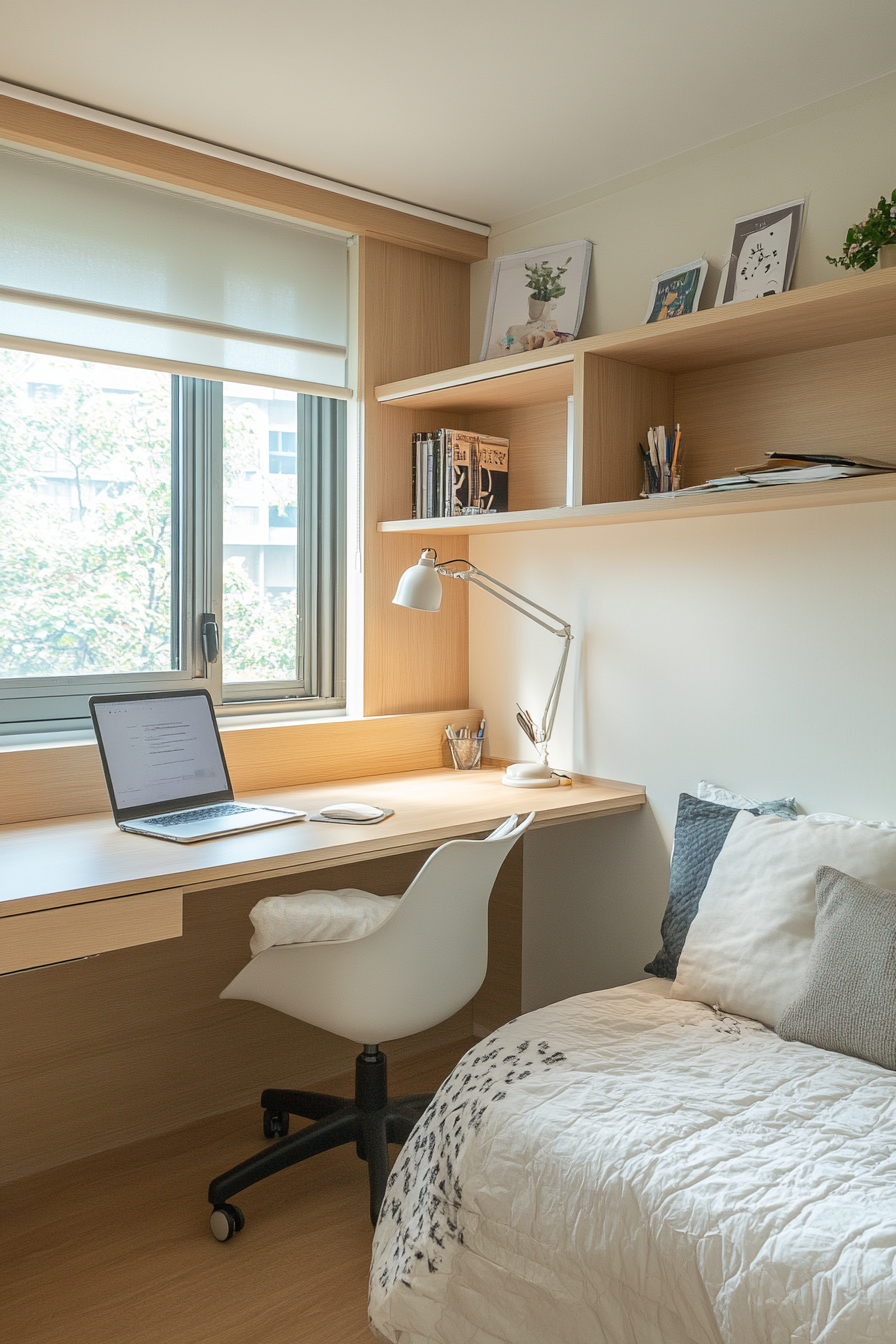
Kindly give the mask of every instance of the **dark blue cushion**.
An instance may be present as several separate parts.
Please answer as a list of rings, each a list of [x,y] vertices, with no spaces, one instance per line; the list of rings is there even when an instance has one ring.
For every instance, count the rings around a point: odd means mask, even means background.
[[[674,837],[674,848],[671,868],[669,897],[661,928],[663,946],[652,961],[644,968],[647,973],[672,980],[676,977],[679,958],[690,926],[696,914],[713,865],[724,844],[739,809],[726,807],[682,793],[680,797]]]

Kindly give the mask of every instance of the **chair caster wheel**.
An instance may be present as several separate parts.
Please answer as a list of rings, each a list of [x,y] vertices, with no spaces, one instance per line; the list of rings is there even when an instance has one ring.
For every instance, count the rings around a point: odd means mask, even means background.
[[[290,1116],[288,1112],[265,1109],[263,1119],[263,1129],[264,1137],[269,1139],[284,1137],[289,1133]]]
[[[241,1210],[233,1204],[226,1203],[215,1207],[210,1217],[210,1226],[213,1236],[220,1242],[225,1242],[229,1240],[245,1226],[245,1219]]]

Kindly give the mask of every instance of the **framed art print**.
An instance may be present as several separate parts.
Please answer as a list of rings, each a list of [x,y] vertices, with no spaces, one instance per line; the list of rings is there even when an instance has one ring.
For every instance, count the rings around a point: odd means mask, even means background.
[[[696,311],[709,265],[703,258],[666,271],[653,278],[644,324],[656,322]]]
[[[522,251],[496,258],[493,268],[485,328],[480,360],[557,345],[574,340],[578,332],[585,300],[592,248],[591,241],[578,241]]]
[[[735,220],[731,252],[720,282],[716,306],[784,292],[789,288],[796,258],[804,214],[805,198]]]

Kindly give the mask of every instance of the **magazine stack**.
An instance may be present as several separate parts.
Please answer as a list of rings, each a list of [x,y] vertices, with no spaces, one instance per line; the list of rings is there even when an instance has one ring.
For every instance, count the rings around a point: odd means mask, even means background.
[[[412,449],[412,517],[421,519],[504,512],[508,511],[508,479],[509,443],[507,439],[459,430],[443,429],[413,434]]]

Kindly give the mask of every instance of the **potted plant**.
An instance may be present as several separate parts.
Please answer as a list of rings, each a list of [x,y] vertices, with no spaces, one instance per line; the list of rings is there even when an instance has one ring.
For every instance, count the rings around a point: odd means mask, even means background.
[[[896,266],[896,188],[889,199],[882,195],[877,205],[871,208],[866,219],[848,229],[841,256],[826,258],[829,263],[848,269],[869,270],[880,259],[881,267]]]
[[[545,262],[525,266],[527,277],[526,285],[532,292],[528,301],[529,318],[531,322],[548,321],[552,302],[566,293],[566,287],[560,284],[561,277],[565,274],[571,259],[570,255],[564,265],[553,268]]]

